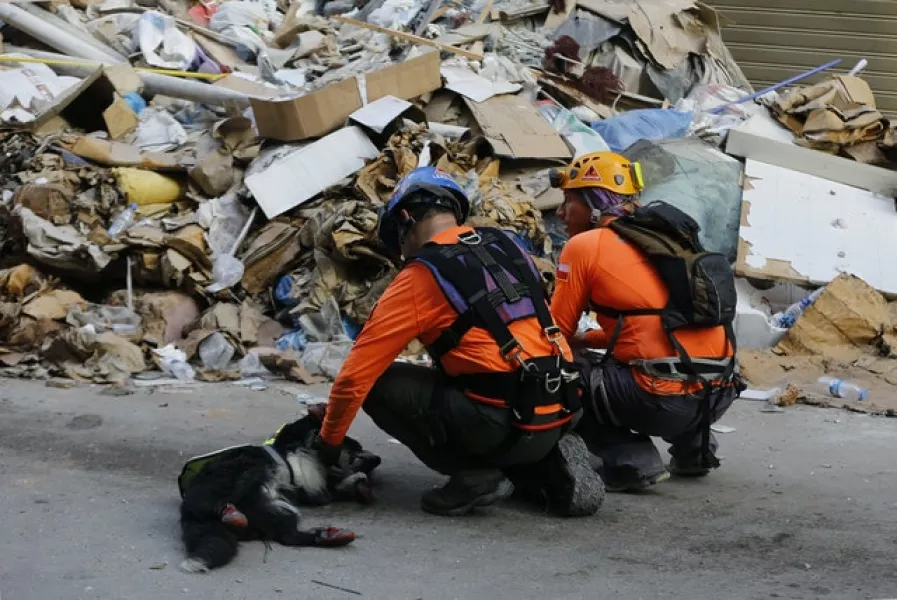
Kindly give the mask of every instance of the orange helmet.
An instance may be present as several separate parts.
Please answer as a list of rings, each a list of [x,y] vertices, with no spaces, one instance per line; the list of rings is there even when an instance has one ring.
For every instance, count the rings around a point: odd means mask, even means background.
[[[632,162],[623,156],[609,151],[604,151],[587,154],[575,159],[565,170],[555,170],[551,175],[551,183],[553,187],[564,189],[573,189],[595,187],[603,188],[624,195],[635,195],[644,188],[641,168],[638,162]]]

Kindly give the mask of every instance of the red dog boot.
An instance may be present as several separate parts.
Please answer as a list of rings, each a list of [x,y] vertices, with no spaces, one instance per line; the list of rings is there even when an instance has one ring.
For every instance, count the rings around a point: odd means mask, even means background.
[[[336,547],[348,545],[356,539],[356,535],[353,531],[334,527],[323,527],[310,530],[314,537],[313,545],[323,547]]]
[[[231,503],[227,503],[222,510],[221,515],[221,519],[222,523],[239,528],[246,528],[248,525],[248,518]]]

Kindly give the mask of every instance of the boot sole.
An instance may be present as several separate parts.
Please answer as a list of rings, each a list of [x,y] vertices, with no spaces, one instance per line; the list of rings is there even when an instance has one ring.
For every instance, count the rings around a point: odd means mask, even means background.
[[[628,482],[617,486],[611,485],[606,485],[607,491],[613,493],[632,493],[641,491],[659,483],[669,480],[671,476],[670,471],[665,471],[656,475],[637,481]]]
[[[564,516],[575,517],[589,516],[593,515],[599,510],[603,503],[605,495],[605,488],[603,480],[591,467],[590,454],[584,441],[576,434],[566,434],[559,440],[557,448],[564,462],[564,474],[568,485],[572,482],[572,489],[568,500],[558,507]]]
[[[490,493],[479,497],[464,505],[447,510],[443,510],[434,508],[422,503],[421,508],[426,512],[434,515],[451,517],[464,516],[470,514],[475,508],[491,506],[508,498],[514,493],[514,486],[509,480],[505,479],[498,486],[496,490]]]

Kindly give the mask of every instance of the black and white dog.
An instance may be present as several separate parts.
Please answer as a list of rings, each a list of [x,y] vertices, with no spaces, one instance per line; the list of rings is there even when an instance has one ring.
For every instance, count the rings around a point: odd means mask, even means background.
[[[327,471],[310,448],[323,419],[323,407],[311,408],[308,415],[284,426],[263,445],[237,446],[191,459],[185,466],[178,481],[182,498],[180,523],[188,557],[181,565],[182,570],[194,573],[204,572],[227,564],[235,557],[240,540],[274,541],[287,546],[313,546],[330,547],[347,545],[355,539],[354,532],[328,527],[301,530],[299,505],[324,505],[335,499],[356,499],[365,503],[373,501],[368,474],[380,464],[380,458],[364,450],[357,441],[347,438],[338,464]]]

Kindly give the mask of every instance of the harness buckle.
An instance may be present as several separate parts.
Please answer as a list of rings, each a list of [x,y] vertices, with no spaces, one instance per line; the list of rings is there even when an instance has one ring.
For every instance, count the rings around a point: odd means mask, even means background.
[[[545,380],[545,387],[546,391],[550,394],[554,394],[558,392],[561,386],[563,378],[563,374],[559,374],[555,377],[551,377],[546,375]]]
[[[500,348],[500,352],[503,359],[509,362],[514,358],[519,359],[522,348],[519,342],[514,337],[510,341]]]
[[[475,245],[479,245],[482,241],[482,236],[477,230],[473,230],[469,232],[458,235],[458,242],[470,246]]]
[[[546,336],[548,340],[554,343],[559,343],[563,337],[561,330],[557,325],[552,325],[545,328],[543,331]]]

